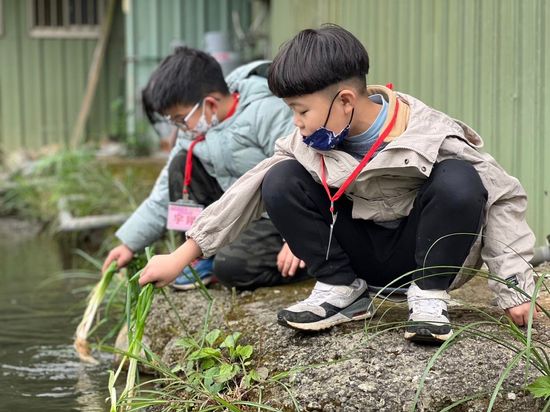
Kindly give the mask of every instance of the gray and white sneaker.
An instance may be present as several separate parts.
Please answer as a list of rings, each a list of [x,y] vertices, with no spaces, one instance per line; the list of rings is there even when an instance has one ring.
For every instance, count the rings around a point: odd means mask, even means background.
[[[405,331],[405,339],[417,342],[424,342],[441,343],[450,338],[453,332],[451,327],[447,309],[447,303],[450,299],[450,295],[444,290],[425,290],[421,289],[413,282],[409,288],[407,294],[407,298],[409,309],[409,321]]]
[[[310,296],[306,299],[280,311],[278,315],[278,323],[284,326],[302,330],[316,331],[330,328],[338,324],[355,320],[366,319],[372,317],[372,303],[365,280],[357,278],[350,286],[332,285],[317,281]]]

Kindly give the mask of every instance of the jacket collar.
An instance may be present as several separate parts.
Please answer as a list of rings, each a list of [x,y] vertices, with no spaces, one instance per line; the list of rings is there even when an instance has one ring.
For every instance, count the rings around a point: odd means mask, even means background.
[[[387,87],[378,85],[367,86],[367,95],[369,96],[377,94],[381,94],[388,102],[388,112],[386,120],[381,129],[384,130],[393,117],[396,109],[396,102],[399,97],[399,104],[397,117],[394,125],[388,136],[383,141],[387,143],[392,141],[406,130],[408,124],[410,109],[408,103],[397,95],[394,91]]]

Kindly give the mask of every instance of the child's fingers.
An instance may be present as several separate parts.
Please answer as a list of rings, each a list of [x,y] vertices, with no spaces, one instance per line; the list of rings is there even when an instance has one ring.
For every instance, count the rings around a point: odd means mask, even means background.
[[[292,260],[290,268],[288,274],[288,276],[294,276],[298,267],[300,263],[300,261],[298,258],[294,257]]]
[[[150,273],[149,266],[146,266],[143,270],[140,276],[138,281],[140,286],[144,287],[143,286],[152,281]]]
[[[102,273],[106,273],[105,272],[110,265],[112,261],[116,259],[116,258],[112,252],[111,252],[106,258],[102,267]]]
[[[292,265],[292,258],[287,255],[285,258],[283,265],[282,271],[281,272],[283,276],[284,277],[288,276]]]

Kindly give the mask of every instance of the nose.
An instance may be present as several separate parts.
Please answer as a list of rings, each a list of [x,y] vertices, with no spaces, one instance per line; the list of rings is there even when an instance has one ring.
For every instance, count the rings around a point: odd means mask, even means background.
[[[299,120],[298,115],[294,115],[293,118],[293,122],[295,126],[301,129],[304,127],[304,123]]]

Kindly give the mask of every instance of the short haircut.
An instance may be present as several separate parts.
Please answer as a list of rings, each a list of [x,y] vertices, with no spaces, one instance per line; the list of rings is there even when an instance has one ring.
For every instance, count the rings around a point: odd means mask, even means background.
[[[148,86],[147,96],[155,111],[161,113],[177,105],[194,105],[199,102],[210,93],[218,92],[224,95],[229,94],[229,90],[224,78],[220,64],[210,55],[202,51],[186,47],[177,47],[173,53],[165,58],[155,70],[151,76],[154,81]]]
[[[369,58],[366,49],[356,37],[348,31],[338,25],[324,25],[319,29],[307,29],[300,32],[291,40],[282,45],[271,66],[268,78],[269,87],[273,94],[281,98],[310,94],[345,80],[353,80],[363,87],[366,87],[366,78],[369,68]]]
[[[154,124],[157,120],[155,117],[155,108],[153,104],[152,95],[152,89],[155,82],[155,77],[151,76],[146,86],[142,91],[141,96],[142,108],[144,113],[151,124]]]

